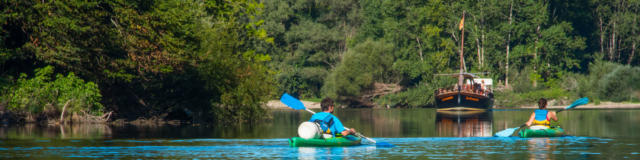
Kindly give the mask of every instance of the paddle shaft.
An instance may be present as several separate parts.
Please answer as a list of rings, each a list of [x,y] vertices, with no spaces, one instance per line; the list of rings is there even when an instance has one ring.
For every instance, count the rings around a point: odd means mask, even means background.
[[[555,112],[558,113],[563,111],[566,111],[568,109],[563,109],[565,108],[562,109]]]
[[[356,136],[364,138],[374,143],[378,143],[376,141],[365,136],[358,132],[355,132],[355,134]],[[313,114],[317,113],[307,108],[305,108],[305,110]],[[349,130],[349,128],[345,127],[344,128],[344,129]]]

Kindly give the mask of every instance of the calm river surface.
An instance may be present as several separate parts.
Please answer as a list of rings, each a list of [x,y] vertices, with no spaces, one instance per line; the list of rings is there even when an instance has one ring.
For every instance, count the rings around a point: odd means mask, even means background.
[[[560,124],[570,136],[551,138],[522,138],[512,137],[506,138],[492,137],[493,134],[504,129],[518,126],[526,121],[532,110],[498,110],[472,115],[439,114],[433,109],[337,109],[336,114],[346,126],[354,128],[377,141],[391,143],[396,147],[377,147],[373,144],[353,147],[288,147],[287,138],[296,136],[298,124],[308,119],[310,114],[302,111],[282,110],[271,110],[272,119],[254,124],[235,127],[223,127],[199,125],[163,126],[139,126],[79,125],[55,126],[21,125],[0,125],[0,159],[24,158],[29,159],[59,159],[63,158],[127,159],[153,158],[168,159],[281,159],[390,159],[404,158],[425,159],[623,159],[640,159],[640,115],[640,110],[573,110],[559,113]]]

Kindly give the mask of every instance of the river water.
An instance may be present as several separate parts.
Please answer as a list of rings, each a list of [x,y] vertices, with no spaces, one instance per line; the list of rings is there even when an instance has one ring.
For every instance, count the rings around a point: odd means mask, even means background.
[[[127,125],[115,126],[97,124],[56,126],[22,125],[0,125],[0,159],[24,158],[29,159],[64,159],[69,158],[92,159],[132,159],[149,158],[172,159],[273,159],[392,159],[401,158],[424,159],[619,159],[623,158],[640,159],[640,118],[640,110],[583,110],[577,109],[559,113],[560,126],[566,131],[569,136],[549,138],[492,137],[495,133],[504,129],[518,126],[526,121],[533,110],[494,110],[490,112],[470,114],[441,114],[432,109],[337,109],[335,115],[341,118],[344,125],[353,128],[377,141],[391,143],[394,147],[370,145],[350,147],[288,147],[287,138],[297,135],[297,125],[309,118],[310,114],[303,111],[281,110],[270,111],[271,119],[249,125],[230,127],[199,125],[186,125],[138,126]]]

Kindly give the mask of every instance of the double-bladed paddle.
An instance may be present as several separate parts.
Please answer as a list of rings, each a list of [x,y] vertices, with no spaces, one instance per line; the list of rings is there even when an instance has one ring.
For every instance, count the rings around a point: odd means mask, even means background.
[[[502,131],[496,133],[495,136],[496,137],[508,137],[514,134],[515,132],[516,134],[518,130],[526,126],[526,124],[522,124],[521,126],[513,128],[509,128]],[[558,111],[556,111],[556,113],[571,109],[581,105],[587,104],[589,101],[589,100],[586,96],[575,101],[569,106]]]
[[[315,114],[315,112],[309,109],[307,109],[301,101],[286,93],[284,93],[281,97],[280,101],[289,107],[295,110],[305,110],[313,114]],[[376,144],[378,146],[387,146],[391,147],[394,145],[384,142],[376,142],[376,141],[365,136],[358,132],[356,132],[355,135],[357,136],[365,139]],[[348,130],[350,129],[346,127],[345,127],[344,128]]]

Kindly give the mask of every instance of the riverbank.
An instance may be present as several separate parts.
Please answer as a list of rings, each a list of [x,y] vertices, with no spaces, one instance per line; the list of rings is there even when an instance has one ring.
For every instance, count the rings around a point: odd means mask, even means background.
[[[580,106],[578,107],[581,109],[640,109],[640,103],[624,103],[606,102],[602,102],[602,103],[595,105],[597,104],[592,104],[592,103]],[[555,105],[551,106],[548,106],[549,109],[560,109],[565,108],[569,105]],[[532,105],[530,106],[523,106],[519,108],[528,109],[534,109],[538,108],[538,106]]]
[[[279,100],[269,100],[265,106],[270,109],[289,109],[289,107],[284,104]],[[314,102],[301,100],[306,108],[313,109],[320,109],[321,107],[320,103],[318,102]]]
[[[628,103],[606,102],[602,102],[598,105],[591,103],[578,107],[581,109],[640,109],[640,103]],[[289,109],[289,107],[282,103],[278,100],[270,100],[265,106],[270,109]],[[534,109],[538,108],[537,105],[524,105],[519,107],[505,107],[495,106],[492,108],[499,109],[512,109],[516,108],[527,109]],[[306,108],[315,109],[320,109],[320,102],[302,101]],[[547,107],[550,109],[559,109],[567,107],[569,104],[565,105],[553,105]]]

